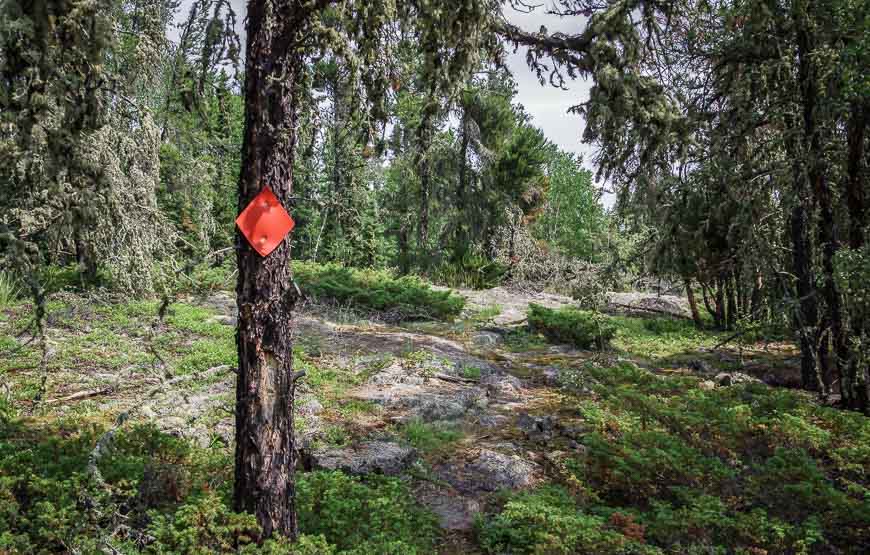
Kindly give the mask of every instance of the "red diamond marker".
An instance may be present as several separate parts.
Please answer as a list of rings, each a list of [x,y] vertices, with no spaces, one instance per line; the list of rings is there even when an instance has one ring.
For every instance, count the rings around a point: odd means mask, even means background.
[[[265,257],[278,247],[295,225],[294,221],[268,186],[264,186],[260,192],[247,206],[236,219],[236,223],[250,244],[261,256]]]

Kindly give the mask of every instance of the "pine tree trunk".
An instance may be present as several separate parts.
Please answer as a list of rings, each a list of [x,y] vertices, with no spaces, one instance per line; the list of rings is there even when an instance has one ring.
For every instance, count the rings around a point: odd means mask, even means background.
[[[292,373],[291,312],[297,294],[289,276],[290,246],[287,240],[266,257],[260,257],[239,233],[237,297],[239,312],[237,339],[239,362],[236,393],[236,433],[234,509],[255,514],[263,538],[279,533],[294,538],[297,532],[294,502],[294,475],[295,457],[293,423],[294,377]],[[264,0],[251,0],[248,12],[247,35],[245,127],[239,188],[239,209],[244,209],[263,186],[268,185],[286,208],[290,206],[297,98],[295,86],[297,71],[302,62],[292,45],[303,12],[288,3],[275,6]]]
[[[456,230],[452,247],[452,254],[454,263],[461,264],[467,251],[469,239],[467,231],[469,214],[465,198],[467,189],[468,169],[469,128],[469,114],[467,108],[463,108],[460,127],[461,137],[460,156],[456,197],[456,205],[458,209],[458,217],[455,223]]]
[[[819,105],[818,92],[819,80],[813,55],[815,47],[811,28],[805,17],[799,17],[797,28],[798,73],[800,86],[804,128],[804,147],[807,179],[819,211],[818,240],[821,251],[823,280],[821,291],[824,301],[824,314],[821,325],[817,331],[817,337],[821,339],[824,334],[829,333],[833,349],[830,357],[820,355],[823,369],[822,381],[826,386],[840,376],[840,358],[846,355],[846,340],[839,294],[836,287],[834,275],[834,258],[839,247],[839,243],[833,207],[832,191],[828,182],[822,138],[823,129],[818,117]]]
[[[865,141],[870,123],[870,101],[852,107],[847,133],[848,151],[846,192],[845,196],[849,217],[849,232],[848,243],[850,248],[857,251],[864,247],[868,223],[866,207],[865,174],[866,169],[865,154]],[[845,369],[844,384],[844,399],[848,408],[870,414],[870,368],[860,366],[860,352],[851,352]],[[851,318],[852,333],[855,337],[864,338],[867,332],[867,314],[854,314]]]
[[[691,280],[688,278],[684,278],[684,283],[687,297],[690,308],[693,321],[698,329],[702,328],[703,324],[700,315],[695,297],[691,285]]]

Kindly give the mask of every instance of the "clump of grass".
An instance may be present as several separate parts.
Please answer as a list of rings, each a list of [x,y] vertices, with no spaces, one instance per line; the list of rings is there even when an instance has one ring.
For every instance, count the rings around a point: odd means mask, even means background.
[[[461,431],[455,426],[443,423],[428,423],[419,418],[415,418],[407,422],[403,427],[401,431],[403,437],[415,448],[424,453],[432,453],[441,452],[450,445],[461,439],[463,435]]]
[[[295,279],[304,293],[316,299],[335,301],[368,310],[389,313],[391,317],[397,320],[435,319],[451,321],[459,315],[464,307],[465,299],[451,291],[438,291],[416,276],[395,277],[386,271],[353,269],[335,264],[319,264],[311,262],[296,262],[293,267]]]
[[[608,316],[592,311],[586,311],[567,307],[552,309],[535,304],[530,304],[528,315],[529,326],[532,331],[543,335],[550,341],[569,344],[582,349],[599,348],[606,347],[615,334],[616,329],[610,320]]]
[[[474,366],[466,366],[462,368],[461,373],[462,377],[469,379],[476,380],[480,380],[482,372],[481,368]]]
[[[634,355],[646,358],[665,358],[686,353],[694,353],[701,347],[712,347],[722,339],[722,333],[710,330],[698,330],[692,322],[665,317],[655,318],[642,318],[622,316],[613,316],[610,321],[617,327],[613,346]],[[697,357],[695,353],[692,358]]]
[[[20,291],[12,276],[5,272],[0,272],[0,309],[5,309],[10,307],[16,303],[19,298]]]

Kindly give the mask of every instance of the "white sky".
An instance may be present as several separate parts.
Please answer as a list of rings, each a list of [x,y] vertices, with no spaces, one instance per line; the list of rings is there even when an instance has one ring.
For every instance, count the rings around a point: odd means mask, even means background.
[[[583,155],[583,165],[594,172],[594,168],[591,163],[592,153],[591,146],[580,143],[584,123],[582,117],[567,112],[569,107],[587,100],[590,85],[588,81],[579,80],[567,83],[567,90],[556,89],[548,84],[542,86],[536,77],[526,64],[526,48],[521,48],[514,52],[510,52],[507,59],[507,65],[514,76],[518,87],[517,102],[521,103],[533,119],[533,124],[541,128],[547,137],[565,151]],[[506,14],[510,22],[526,30],[537,31],[543,24],[549,32],[558,31],[569,33],[580,33],[586,18],[576,17],[562,18],[544,13],[553,4],[552,0],[539,0],[542,5],[531,14],[514,11],[506,6]],[[230,0],[238,17],[239,32],[244,41],[244,20],[246,13],[246,0]],[[179,15],[185,17],[189,8],[189,2],[183,2]],[[612,205],[611,195],[605,195],[605,205]]]

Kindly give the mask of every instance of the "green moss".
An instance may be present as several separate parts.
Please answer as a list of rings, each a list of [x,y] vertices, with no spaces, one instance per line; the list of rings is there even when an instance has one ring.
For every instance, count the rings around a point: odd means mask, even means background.
[[[463,433],[454,425],[439,423],[428,423],[416,418],[409,421],[402,427],[401,432],[402,436],[414,447],[424,453],[434,453],[443,451],[448,447],[463,437]]]
[[[189,349],[173,366],[177,374],[187,374],[207,370],[216,366],[225,365],[236,367],[238,363],[237,351],[235,343],[229,340],[213,339],[199,339]]]
[[[632,355],[652,359],[662,359],[685,354],[696,359],[698,347],[713,347],[725,336],[721,333],[709,330],[698,330],[692,322],[664,317],[660,318],[641,318],[622,316],[614,316],[610,318],[616,329],[612,343],[615,348]]]
[[[529,327],[533,332],[540,333],[553,342],[569,344],[582,349],[599,348],[605,347],[614,335],[616,329],[611,323],[609,317],[596,312],[580,310],[568,307],[557,309],[551,309],[535,304],[530,304],[528,314]]]

